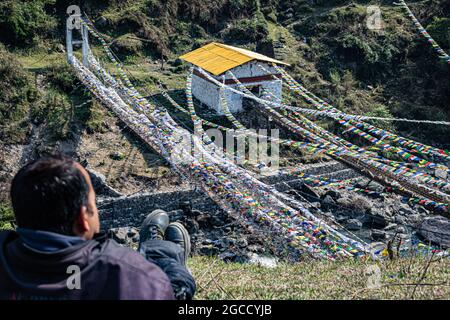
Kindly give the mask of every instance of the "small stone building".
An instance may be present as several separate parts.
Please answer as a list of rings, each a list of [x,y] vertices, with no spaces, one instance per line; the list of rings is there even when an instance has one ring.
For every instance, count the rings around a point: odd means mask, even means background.
[[[232,72],[236,78],[257,96],[262,95],[263,89],[271,93],[281,102],[282,84],[281,80],[275,79],[272,75],[280,76],[276,71],[272,64],[287,65],[286,63],[274,59],[248,50],[214,42],[179,57],[184,60],[204,70],[217,80],[237,89],[237,85],[232,77],[226,73],[228,71]],[[195,69],[192,81],[192,92],[194,97],[207,106],[215,110],[220,114],[223,114],[220,105],[220,88],[205,76]],[[229,90],[226,90],[226,97],[229,109],[234,113],[242,110],[243,97],[240,95]],[[260,68],[257,64],[261,64],[270,74]]]

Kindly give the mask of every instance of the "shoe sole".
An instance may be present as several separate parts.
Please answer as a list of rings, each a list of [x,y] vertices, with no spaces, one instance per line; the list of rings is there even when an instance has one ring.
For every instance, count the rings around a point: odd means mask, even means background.
[[[167,212],[163,210],[159,209],[157,209],[153,211],[146,217],[141,225],[140,235],[140,239],[147,238],[147,228],[149,224],[149,222],[153,217],[153,216],[162,212],[167,214]]]
[[[191,245],[190,236],[187,230],[181,223],[177,222],[174,222],[169,224],[169,226],[171,226],[175,227],[180,230],[183,236],[185,245],[185,265],[186,263],[191,251]]]

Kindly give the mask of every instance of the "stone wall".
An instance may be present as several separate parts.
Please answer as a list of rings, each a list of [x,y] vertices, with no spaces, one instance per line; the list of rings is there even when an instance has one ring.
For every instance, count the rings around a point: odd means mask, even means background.
[[[146,193],[99,200],[98,205],[103,230],[104,229],[116,228],[125,226],[134,227],[140,226],[147,214],[156,209],[162,209],[168,211],[179,210],[186,206],[196,210],[207,212],[212,212],[220,209],[214,202],[204,195],[202,191],[190,190],[182,191],[159,193]]]
[[[192,90],[193,96],[201,102],[217,112],[219,114],[223,114],[220,105],[220,96],[219,87],[212,83],[196,75],[193,75],[192,84]],[[230,70],[237,78],[244,78],[262,76],[266,75],[265,71],[258,67],[258,64],[261,64],[272,73],[276,75],[276,70],[270,65],[257,61],[252,61]],[[279,99],[281,99],[282,91],[282,80],[275,80],[245,83],[245,86],[250,87],[258,86],[263,89],[272,93]],[[244,98],[240,95],[227,90],[225,94],[227,99],[228,107],[232,113],[243,111],[242,102]],[[227,80],[233,78],[225,74],[221,76],[214,77],[219,81]],[[239,90],[237,85],[231,85],[229,86]],[[255,93],[257,95],[261,94],[261,90]]]
[[[122,227],[138,227],[145,218],[147,214],[156,209],[162,209],[167,211],[182,210],[196,210],[210,214],[222,211],[209,197],[204,194],[202,190],[188,190],[159,193],[144,193],[127,196],[111,197],[105,198],[99,197],[98,206],[102,223],[102,227],[106,229]],[[335,162],[317,164],[305,166],[304,171],[311,174],[327,176],[339,179],[347,179],[359,176],[358,173],[351,169],[346,169],[345,165]],[[265,183],[270,184],[280,191],[286,191],[293,189],[301,188],[304,180],[295,176],[289,175],[275,175],[260,178]]]

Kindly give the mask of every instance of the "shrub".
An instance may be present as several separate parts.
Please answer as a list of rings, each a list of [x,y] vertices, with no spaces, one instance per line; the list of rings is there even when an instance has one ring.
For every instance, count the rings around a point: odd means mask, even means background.
[[[69,124],[73,115],[71,105],[67,96],[60,92],[53,89],[49,89],[42,98],[41,102],[32,107],[31,114],[32,118],[36,124],[43,124],[48,137],[53,140],[64,139],[68,137],[69,131]]]
[[[8,230],[13,229],[15,219],[14,214],[11,208],[7,205],[3,203],[0,203],[0,230]]]
[[[29,130],[28,122],[26,120],[28,116],[30,104],[35,103],[37,99],[38,93],[36,89],[31,76],[25,72],[20,64],[13,55],[9,53],[5,50],[4,46],[0,44],[0,135],[0,140],[10,143],[21,143],[25,140]]]
[[[450,48],[450,19],[448,18],[439,18],[435,17],[431,24],[427,27],[428,32],[429,32],[436,41],[442,46],[446,48]]]
[[[76,77],[71,66],[66,63],[61,64],[57,64],[51,66],[46,70],[45,75],[47,79],[56,89],[60,89],[61,91],[70,92],[75,86],[76,81]]]
[[[57,23],[55,18],[46,13],[45,6],[55,4],[55,0],[32,0],[28,1],[22,0],[9,0],[0,2],[0,28],[2,31],[0,34],[0,41],[19,46],[34,44],[39,37],[50,33],[51,30],[56,27]]]
[[[243,43],[260,42],[265,39],[269,36],[269,31],[266,22],[260,19],[244,19],[236,22],[229,28],[225,30],[224,38],[228,41],[233,42]]]

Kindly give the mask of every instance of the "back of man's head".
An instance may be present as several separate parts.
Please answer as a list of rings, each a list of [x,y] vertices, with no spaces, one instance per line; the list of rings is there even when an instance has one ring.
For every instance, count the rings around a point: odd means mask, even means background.
[[[89,185],[78,164],[66,156],[58,155],[57,156],[45,157],[32,162],[20,169],[12,181],[11,192],[11,196],[12,204],[16,219],[17,225],[22,228],[48,231],[70,235],[74,234],[73,227],[82,207],[87,206],[89,189]]]

